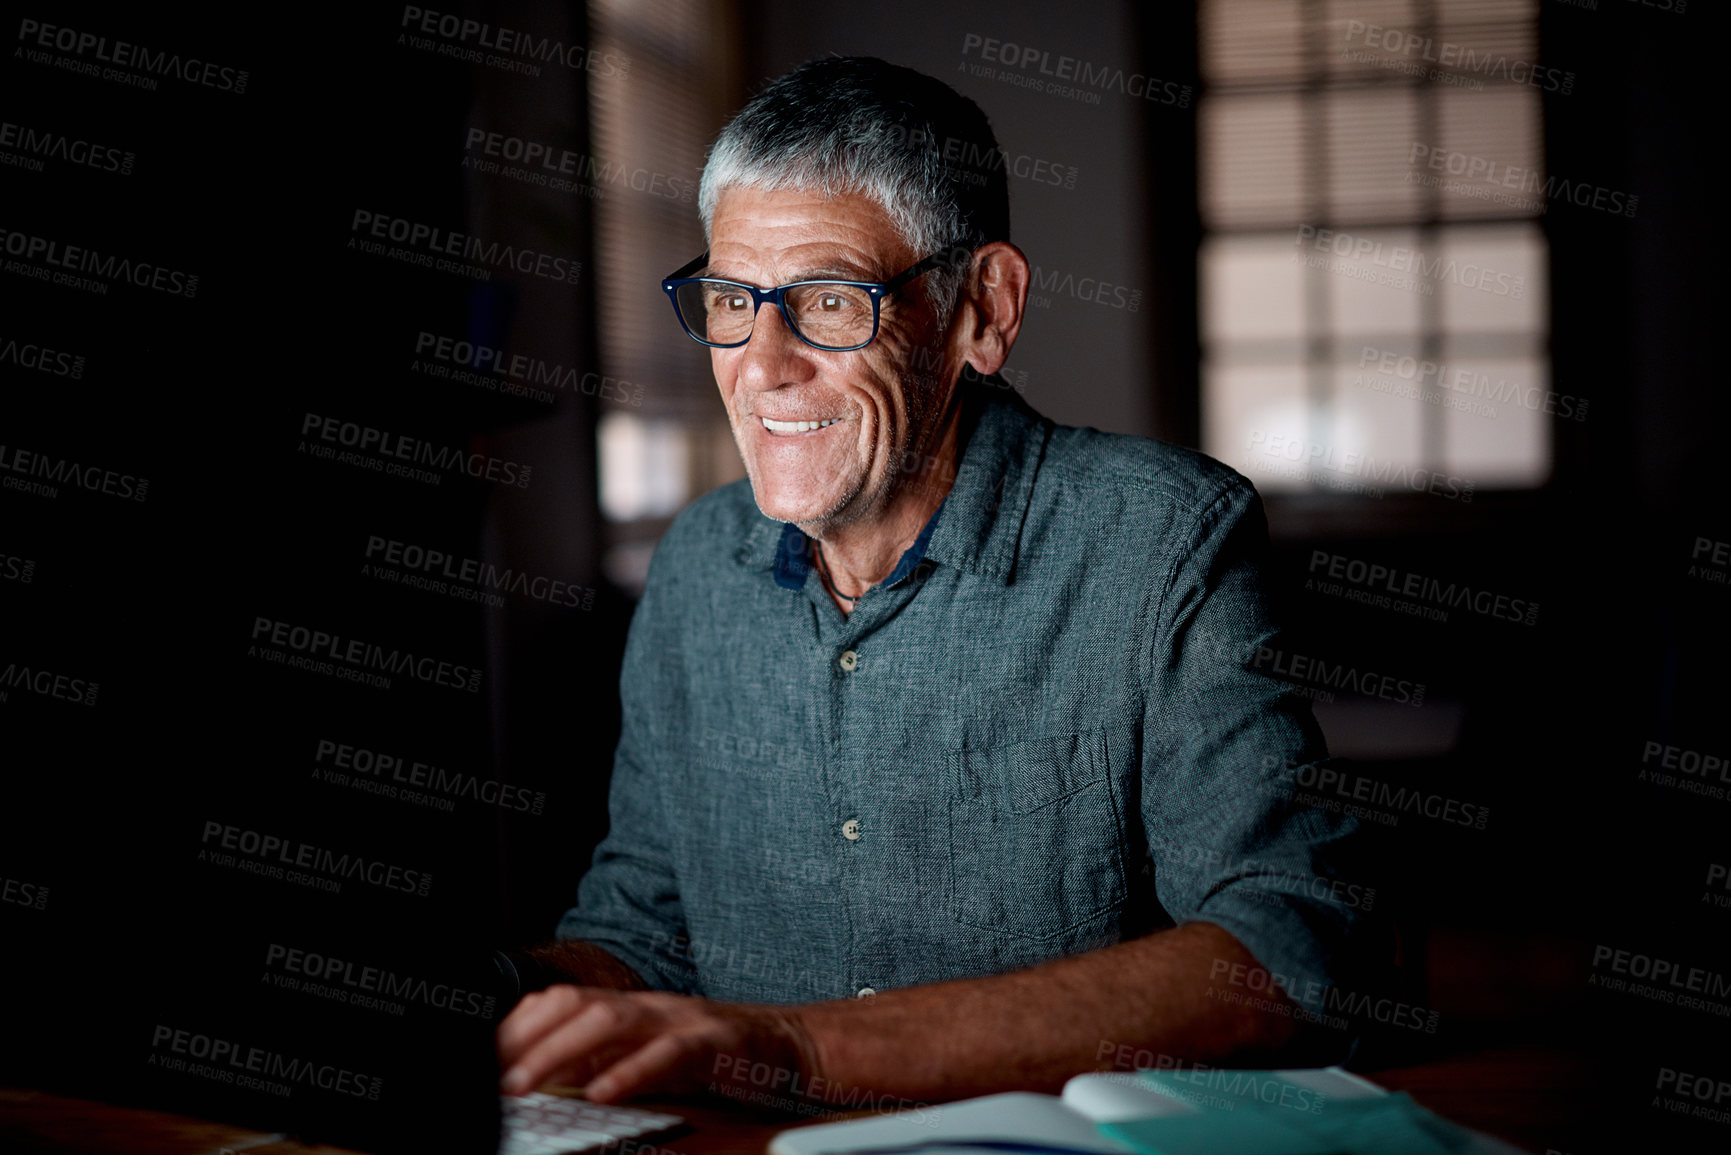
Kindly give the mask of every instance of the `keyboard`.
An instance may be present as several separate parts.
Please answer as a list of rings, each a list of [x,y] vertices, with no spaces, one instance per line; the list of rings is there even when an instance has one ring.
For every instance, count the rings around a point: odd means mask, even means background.
[[[596,1150],[613,1143],[667,1131],[683,1123],[683,1118],[636,1108],[598,1104],[583,1100],[534,1092],[521,1097],[501,1096],[503,1123],[499,1155],[549,1155]]]

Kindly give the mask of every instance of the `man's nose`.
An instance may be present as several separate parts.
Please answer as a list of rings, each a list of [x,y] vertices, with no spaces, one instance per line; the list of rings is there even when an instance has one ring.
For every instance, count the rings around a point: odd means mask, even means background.
[[[809,349],[790,328],[778,306],[765,303],[758,308],[751,333],[739,363],[739,382],[749,389],[766,390],[804,379],[810,375],[811,365],[804,353]]]

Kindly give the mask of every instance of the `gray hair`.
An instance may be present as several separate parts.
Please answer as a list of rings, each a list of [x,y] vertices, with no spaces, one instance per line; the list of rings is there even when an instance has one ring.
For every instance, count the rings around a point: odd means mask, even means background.
[[[970,251],[990,241],[1010,238],[1006,164],[984,113],[972,102],[935,78],[870,57],[833,57],[804,64],[758,92],[723,130],[711,147],[699,188],[698,204],[707,241],[720,192],[733,186],[865,195],[883,209],[906,244],[922,258],[956,244]],[[948,262],[922,278],[941,326],[951,319],[968,265]]]

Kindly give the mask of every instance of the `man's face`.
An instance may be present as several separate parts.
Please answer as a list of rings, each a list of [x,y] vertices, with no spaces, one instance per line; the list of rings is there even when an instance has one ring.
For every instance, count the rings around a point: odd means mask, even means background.
[[[805,344],[789,329],[776,306],[762,305],[746,346],[711,350],[715,376],[760,509],[771,518],[799,523],[818,532],[882,512],[907,480],[896,472],[906,453],[918,460],[930,451],[944,412],[947,360],[921,280],[904,287],[883,303],[877,338],[863,350],[827,353]],[[909,250],[881,208],[861,194],[832,197],[792,190],[769,191],[735,186],[720,194],[711,226],[709,274],[764,287],[820,277],[880,282],[929,255]],[[769,428],[765,422],[832,423],[800,432]]]

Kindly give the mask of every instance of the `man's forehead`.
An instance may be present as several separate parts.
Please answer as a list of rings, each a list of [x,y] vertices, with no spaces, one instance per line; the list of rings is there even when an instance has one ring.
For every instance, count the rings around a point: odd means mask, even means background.
[[[720,193],[711,226],[710,269],[724,272],[847,271],[867,275],[901,263],[909,250],[888,216],[876,202],[861,193],[829,194],[797,189],[765,190],[748,186],[734,186]]]

